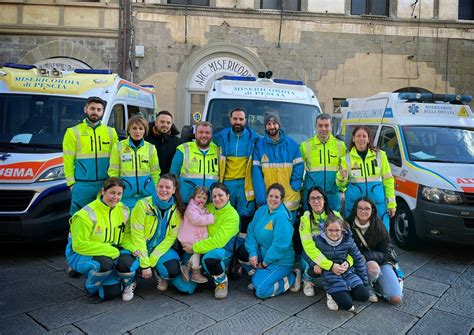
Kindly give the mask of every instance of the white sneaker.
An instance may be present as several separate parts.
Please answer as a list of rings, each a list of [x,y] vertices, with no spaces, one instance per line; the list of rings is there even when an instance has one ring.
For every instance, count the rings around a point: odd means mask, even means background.
[[[215,297],[215,299],[220,300],[224,299],[227,297],[228,293],[228,282],[226,281],[217,285],[214,291]]]
[[[157,276],[157,289],[160,291],[166,291],[168,287],[168,283],[166,279],[164,279],[159,276]]]
[[[347,311],[351,312],[355,312],[355,306],[353,306]]]
[[[309,297],[313,297],[315,294],[314,285],[312,282],[308,281],[303,281],[303,292],[305,296]]]
[[[134,291],[136,287],[136,282],[134,282],[130,285],[125,287],[125,288],[122,294],[122,300],[125,301],[131,301],[134,297]]]
[[[248,290],[254,290],[255,288],[252,282],[250,282],[247,286]]]
[[[338,310],[338,306],[336,302],[334,300],[331,295],[327,293],[327,305],[328,309],[335,311]]]
[[[367,299],[371,302],[378,302],[378,298],[373,287],[370,284],[367,289],[368,289],[369,295],[369,299]]]
[[[302,275],[301,273],[301,269],[297,268],[292,271],[294,271],[296,276],[295,281],[295,283],[290,287],[290,291],[296,293],[294,292],[298,292],[301,288],[301,279]]]

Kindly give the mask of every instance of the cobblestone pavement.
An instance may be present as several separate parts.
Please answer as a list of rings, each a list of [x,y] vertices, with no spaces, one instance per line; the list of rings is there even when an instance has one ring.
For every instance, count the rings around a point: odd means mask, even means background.
[[[305,297],[302,292],[285,294],[279,297],[265,300],[258,299],[247,288],[247,280],[231,282],[228,298],[223,301],[213,300],[213,289],[202,287],[192,296],[182,295],[170,287],[166,293],[160,293],[156,290],[154,281],[139,281],[135,299],[127,303],[117,300],[94,305],[88,303],[84,289],[84,279],[71,279],[65,273],[66,265],[61,244],[36,246],[17,245],[0,247],[0,273],[3,279],[0,285],[0,334],[80,334],[84,333],[95,334],[186,334],[190,333],[209,334],[370,334],[474,334],[474,248],[431,245],[424,245],[421,250],[409,252],[399,251],[400,263],[407,276],[405,284],[403,305],[393,307],[384,302],[356,304],[356,313],[341,311],[334,312],[327,309],[325,294],[317,289],[315,297]]]

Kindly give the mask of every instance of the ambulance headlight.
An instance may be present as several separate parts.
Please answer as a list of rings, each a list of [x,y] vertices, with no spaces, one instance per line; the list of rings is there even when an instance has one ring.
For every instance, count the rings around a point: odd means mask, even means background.
[[[55,167],[50,169],[46,171],[41,175],[37,181],[38,182],[44,182],[57,180],[61,179],[65,179],[64,171],[64,167],[62,166],[58,166],[60,167]]]
[[[425,200],[437,203],[444,204],[461,204],[462,200],[460,196],[457,192],[449,190],[445,190],[433,187],[421,186],[421,195]]]

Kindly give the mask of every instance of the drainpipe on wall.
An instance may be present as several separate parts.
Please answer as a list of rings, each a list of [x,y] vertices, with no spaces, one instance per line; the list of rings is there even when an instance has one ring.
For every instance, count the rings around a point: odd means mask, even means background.
[[[119,0],[119,30],[118,53],[118,74],[123,78],[129,80],[131,79],[129,74],[127,70],[127,65],[130,64],[131,58],[131,5],[130,0]],[[133,71],[133,68],[130,69]]]

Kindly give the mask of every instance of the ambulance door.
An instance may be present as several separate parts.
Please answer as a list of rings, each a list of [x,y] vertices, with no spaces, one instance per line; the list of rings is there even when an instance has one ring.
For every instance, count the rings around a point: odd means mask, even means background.
[[[125,139],[127,137],[126,126],[126,109],[124,104],[120,103],[117,103],[112,107],[110,116],[108,122],[108,126],[115,128],[116,131],[119,138],[119,140]]]

